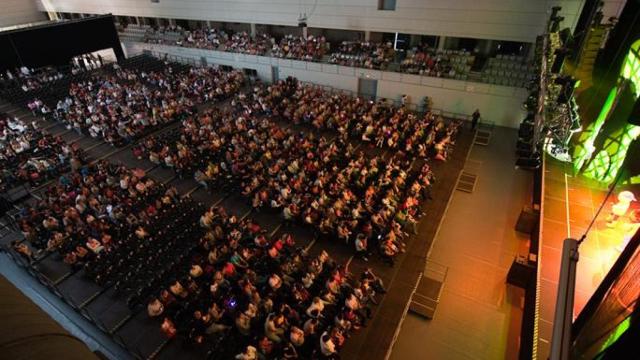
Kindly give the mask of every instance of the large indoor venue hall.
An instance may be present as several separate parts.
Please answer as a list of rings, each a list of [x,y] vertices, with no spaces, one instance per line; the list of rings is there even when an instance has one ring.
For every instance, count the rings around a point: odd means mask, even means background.
[[[637,359],[640,334],[640,6],[638,0],[0,0],[0,329],[0,359],[211,360],[495,360],[598,360]]]

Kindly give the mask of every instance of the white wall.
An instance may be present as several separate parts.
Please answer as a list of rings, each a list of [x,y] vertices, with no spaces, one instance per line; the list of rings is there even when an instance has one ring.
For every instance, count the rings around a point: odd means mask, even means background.
[[[518,128],[520,121],[524,118],[525,114],[521,107],[527,95],[526,89],[503,86],[435,78],[423,78],[422,83],[412,84],[407,83],[407,76],[403,75],[404,82],[378,80],[378,96],[399,100],[402,94],[408,94],[412,103],[420,103],[426,95],[432,99],[434,108],[441,109],[446,112],[471,115],[478,108],[482,117],[481,121],[493,122],[497,125],[514,128]]]
[[[206,58],[208,64],[219,64],[242,68],[254,69],[263,81],[270,82],[272,78],[272,67],[277,67],[280,80],[292,75],[303,82],[308,82],[357,93],[359,78],[378,79],[377,96],[397,100],[404,94],[409,95],[413,104],[420,104],[426,95],[432,98],[434,108],[447,112],[469,115],[479,107],[483,121],[492,122],[500,126],[517,128],[524,115],[521,106],[527,95],[526,89],[520,88],[406,74],[333,65],[230,53],[217,51],[133,42],[123,42],[123,48],[127,56],[137,55],[146,50],[157,53],[192,59],[199,63],[202,56]]]
[[[0,28],[40,21],[47,20],[46,15],[40,12],[39,7],[40,1],[32,0],[2,0],[0,3]]]
[[[619,17],[626,3],[626,0],[604,0],[604,5],[602,10],[603,14],[603,22],[607,22],[610,17]]]
[[[126,15],[265,24],[288,25],[296,26],[299,13],[304,12],[308,14],[308,26],[312,27],[406,33],[487,39],[534,42],[536,35],[542,33],[551,7],[561,5],[566,26],[574,26],[584,0],[396,0],[396,11],[377,11],[378,0],[183,0],[160,0],[158,4],[147,0],[41,0],[43,9],[48,11]],[[318,4],[312,13],[314,3]]]

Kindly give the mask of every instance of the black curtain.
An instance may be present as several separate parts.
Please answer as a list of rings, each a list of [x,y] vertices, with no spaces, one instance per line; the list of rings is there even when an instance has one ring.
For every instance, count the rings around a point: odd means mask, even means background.
[[[67,65],[72,57],[104,49],[112,48],[117,58],[121,60],[124,56],[115,26],[113,16],[109,15],[100,16],[65,22],[48,24],[39,26],[9,31],[0,34],[0,70],[12,69],[20,66],[35,67],[40,67],[48,65]]]

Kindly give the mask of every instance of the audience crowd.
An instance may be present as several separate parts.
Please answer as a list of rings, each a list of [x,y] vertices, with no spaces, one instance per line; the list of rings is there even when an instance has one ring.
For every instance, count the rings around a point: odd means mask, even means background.
[[[250,219],[242,219],[229,215],[222,208],[212,207],[202,215],[199,222],[204,231],[196,251],[189,258],[188,274],[172,282],[149,299],[147,310],[149,316],[162,319],[161,328],[168,338],[181,337],[193,344],[205,344],[209,341],[220,341],[217,350],[219,358],[254,359],[285,359],[338,358],[338,352],[349,333],[365,326],[371,315],[370,304],[376,303],[375,296],[385,292],[382,281],[369,269],[357,277],[352,277],[343,266],[335,263],[324,250],[317,256],[310,256],[303,248],[296,246],[294,238],[286,233],[271,239],[267,238],[263,229]]]
[[[439,53],[434,49],[420,46],[414,48],[408,52],[408,56],[400,63],[400,70],[403,72],[422,75],[440,77],[448,77],[452,78],[456,75],[456,71],[451,61],[456,58],[457,55]]]
[[[215,50],[248,54],[253,55],[265,55],[272,45],[274,40],[266,34],[259,34],[252,38],[248,32],[228,32],[221,29],[209,28],[205,28],[193,30],[184,30],[180,27],[173,26],[165,28],[161,28],[156,31],[149,29],[145,41],[151,43],[156,43]],[[174,34],[179,34],[178,37],[168,36],[167,32]]]
[[[35,69],[24,66],[13,70],[6,70],[5,73],[0,73],[0,92],[5,93],[12,91],[18,91],[27,93],[40,90],[66,77],[87,71],[99,68],[103,65],[103,58],[99,55],[95,56],[92,54],[84,54],[72,58],[69,66],[65,67],[47,66]]]
[[[27,123],[17,118],[0,113],[0,194],[22,184],[27,184],[35,186],[53,178],[69,169],[76,170],[86,162],[85,156],[81,149],[75,144],[71,145],[66,143],[59,137],[44,134],[35,123]]]
[[[176,188],[169,188],[148,178],[142,170],[133,170],[100,161],[61,177],[56,184],[48,188],[41,201],[23,209],[19,223],[28,245],[14,242],[14,248],[32,261],[49,253],[58,253],[71,268],[84,270],[87,276],[101,286],[114,285],[117,293],[126,297],[129,306],[133,308],[146,304],[148,316],[158,319],[159,329],[169,338],[179,337],[196,346],[206,346],[218,341],[219,351],[238,359],[277,358],[301,359],[313,357],[335,358],[349,333],[367,325],[376,296],[385,292],[382,281],[369,269],[356,278],[323,251],[315,258],[296,245],[293,237],[285,233],[270,239],[255,221],[230,216],[220,206],[205,210],[187,198],[179,198]]]
[[[151,137],[132,150],[137,157],[147,156],[151,162],[174,169],[181,176],[192,176],[205,187],[238,191],[249,200],[254,208],[280,212],[286,222],[297,222],[311,226],[323,235],[337,238],[351,245],[364,257],[373,249],[379,249],[391,263],[396,254],[402,250],[406,229],[413,230],[420,213],[418,205],[427,196],[432,177],[428,164],[419,170],[411,167],[414,158],[434,156],[443,161],[446,157],[446,149],[457,129],[457,124],[446,125],[428,113],[421,121],[404,109],[337,95],[323,94],[319,88],[304,86],[292,79],[268,87],[257,84],[250,94],[239,93],[234,99],[230,110],[211,110],[198,117],[191,117],[183,121],[181,129],[158,137]],[[336,141],[329,141],[324,137],[302,134],[281,126],[269,118],[288,120],[296,123],[307,122],[321,129],[330,128],[340,132]],[[354,149],[350,136],[391,148],[394,154],[389,162],[381,156],[368,157]],[[335,117],[317,120],[331,112],[330,108],[336,111]]]
[[[432,113],[427,113],[421,117],[407,109],[405,105],[397,106],[389,105],[384,98],[374,102],[345,94],[328,92],[316,85],[302,84],[291,77],[267,88],[257,95],[259,103],[263,104],[276,115],[295,124],[306,123],[319,130],[335,130],[344,138],[354,138],[378,147],[400,151],[404,156],[433,157],[439,160],[445,160],[447,145],[452,141],[451,137],[457,130],[459,123],[453,122],[446,126],[443,120]]]
[[[227,72],[209,67],[191,68],[184,72],[173,72],[169,66],[163,70],[147,72],[116,67],[112,73],[97,74],[84,81],[72,83],[67,98],[58,101],[53,112],[37,98],[27,106],[35,112],[40,112],[45,116],[52,114],[55,120],[65,123],[68,127],[115,145],[127,143],[145,134],[156,126],[194,114],[196,104],[212,100],[219,100],[232,95],[239,90],[245,80],[241,72],[236,70]]]
[[[252,38],[247,32],[229,33],[223,30],[212,28],[206,28],[194,30],[184,30],[179,27],[156,29],[149,29],[145,41],[152,43],[167,43],[173,45],[202,48],[223,51],[246,53],[256,55],[268,55],[276,57],[308,61],[319,61],[330,52],[330,43],[322,36],[316,36],[310,35],[306,38],[289,34],[282,37],[279,41],[265,34],[259,34]],[[396,56],[392,43],[388,42],[352,41],[343,41],[330,55],[328,61],[339,65],[359,67],[374,69],[386,69]],[[162,35],[168,30],[182,35],[176,39]]]
[[[502,69],[510,74],[512,69],[527,69],[522,57],[510,56],[519,59],[502,64],[502,55],[497,54],[495,58],[489,58],[486,66],[483,71],[483,78],[474,77],[478,73],[471,74],[471,70],[474,65],[482,65],[485,61],[476,61],[476,57],[465,50],[445,49],[436,49],[422,43],[407,49],[395,49],[393,42],[387,41],[380,42],[355,40],[343,41],[338,40],[331,42],[321,35],[308,35],[306,39],[302,36],[287,34],[281,37],[262,33],[252,37],[247,31],[236,32],[208,27],[191,30],[186,30],[178,26],[148,28],[141,38],[136,30],[132,30],[131,40],[232,52],[308,61],[323,61],[344,66],[400,72],[425,76],[452,78],[463,80],[471,79],[489,81]],[[492,69],[492,61],[500,66],[505,68]],[[515,87],[518,83],[509,84]],[[123,29],[125,36],[127,31]],[[480,59],[485,58],[481,54]]]
[[[367,41],[343,41],[335,51],[330,56],[329,62],[344,66],[359,67],[373,69],[380,69],[384,70],[388,68],[389,64],[394,61],[395,53],[393,44],[389,42],[381,42],[379,43]]]
[[[150,214],[154,214],[166,199],[155,200],[164,188],[145,175],[143,170],[130,170],[124,167],[111,164],[103,160],[91,165],[85,165],[76,171],[61,175],[56,183],[46,189],[41,199],[35,205],[25,207],[22,212],[19,224],[25,238],[34,248],[46,252],[58,252],[69,265],[79,266],[122,240],[117,235],[130,232],[140,232],[137,226],[149,220]],[[166,195],[176,197],[175,189],[168,189]]]
[[[323,251],[312,257],[286,230],[294,223],[311,227],[319,236],[344,242],[364,261],[376,253],[390,264],[404,249],[409,232],[417,233],[421,202],[429,198],[433,176],[427,159],[445,160],[458,128],[457,122],[448,124],[432,113],[417,115],[400,106],[325,91],[320,87],[303,84],[292,78],[269,85],[258,83],[245,92],[242,72],[206,68],[138,70],[116,66],[71,84],[67,96],[51,107],[36,98],[28,105],[34,115],[51,116],[73,129],[116,145],[133,141],[159,125],[179,119],[181,126],[157,136],[151,136],[132,148],[135,156],[175,171],[180,177],[192,177],[205,188],[240,193],[254,209],[279,214],[286,224],[278,236],[270,236],[254,220],[230,215],[222,207],[205,207],[147,176],[143,170],[129,168],[102,160],[88,165],[81,149],[43,133],[34,125],[0,114],[0,189],[26,182],[36,185],[43,179],[57,178],[34,204],[23,207],[17,222],[26,242],[13,242],[14,249],[32,262],[55,252],[74,270],[83,269],[87,276],[101,286],[113,286],[117,294],[125,298],[131,310],[143,307],[168,338],[180,338],[193,345],[216,349],[226,358],[245,360],[270,359],[338,359],[340,349],[351,333],[367,326],[378,295],[386,292],[382,281],[369,269],[355,276]],[[303,39],[289,36],[276,43],[265,38],[263,43],[242,35],[207,30],[190,32],[185,41],[192,46],[216,47],[251,53],[270,48],[275,56],[309,60],[322,58],[329,46],[323,37]],[[380,69],[386,67],[394,54],[389,44],[343,43],[333,61]],[[196,104],[231,98],[228,104],[196,112]],[[386,151],[376,156],[365,151],[378,147]]]
[[[6,70],[5,74],[0,74],[0,90],[5,91],[18,88],[23,92],[27,92],[40,89],[50,83],[62,79],[65,75],[55,67],[51,66],[36,69],[32,69],[24,66],[13,70]]]
[[[323,57],[328,50],[329,45],[323,36],[316,37],[309,35],[306,39],[301,36],[286,35],[281,39],[279,43],[273,45],[271,51],[271,55],[275,57],[309,61],[313,61],[322,60]]]

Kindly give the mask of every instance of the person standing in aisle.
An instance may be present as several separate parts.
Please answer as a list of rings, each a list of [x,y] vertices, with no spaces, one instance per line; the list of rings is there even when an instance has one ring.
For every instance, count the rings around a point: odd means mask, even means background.
[[[479,109],[476,109],[474,113],[472,115],[472,130],[475,130],[479,121],[480,117],[480,114]]]

